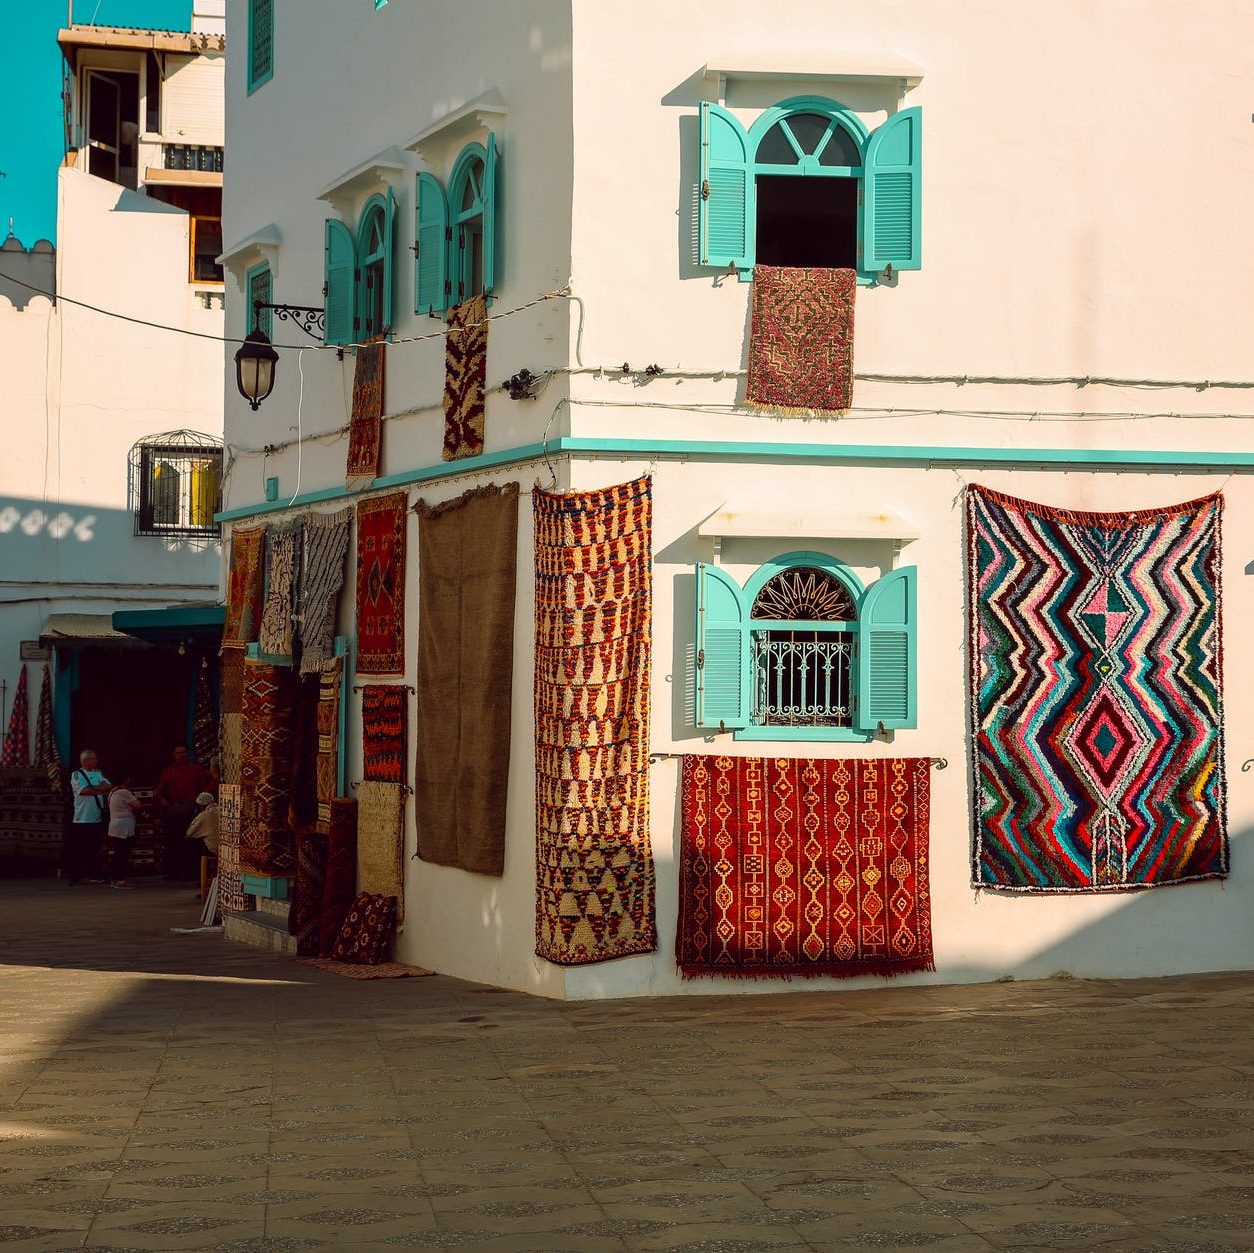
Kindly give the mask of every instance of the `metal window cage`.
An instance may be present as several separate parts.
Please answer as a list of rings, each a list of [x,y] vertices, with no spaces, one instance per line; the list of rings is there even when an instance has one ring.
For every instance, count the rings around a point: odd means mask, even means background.
[[[182,430],[147,437],[134,445],[129,454],[128,508],[135,515],[134,535],[215,540],[221,536],[220,524],[213,519],[220,506],[224,453],[222,441],[204,433]]]

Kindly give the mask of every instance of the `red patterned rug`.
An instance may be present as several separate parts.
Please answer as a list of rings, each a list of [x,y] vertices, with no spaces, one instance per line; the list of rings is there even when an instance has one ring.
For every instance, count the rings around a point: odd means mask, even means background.
[[[407,505],[406,493],[401,492],[360,501],[357,507],[357,582],[356,587],[357,673],[401,675],[404,671],[404,611]]]
[[[562,495],[534,491],[536,646],[535,678],[537,846],[537,955],[557,964],[577,966],[656,949],[655,878],[649,827],[648,761],[652,607],[651,481],[647,476],[606,489]],[[615,713],[601,717],[595,710],[611,707]]]
[[[387,685],[363,685],[362,694],[363,779],[367,781],[399,783],[404,782],[407,751],[408,695],[406,687]]]
[[[247,660],[244,684],[241,759],[241,791],[240,868],[243,873],[266,876],[287,873],[294,864],[291,829],[288,825],[293,742],[291,725],[295,685],[291,669]]]
[[[837,413],[850,409],[852,401],[854,314],[857,274],[851,269],[799,268],[758,265],[754,269],[746,406],[782,414]]]
[[[263,605],[265,528],[260,526],[251,528],[234,528],[231,535],[231,549],[223,643],[245,643],[258,641]]]
[[[854,977],[934,970],[931,936],[928,855],[930,767],[929,759],[823,760],[692,755],[683,758],[679,929],[676,960],[683,975]]]
[[[329,956],[340,933],[344,920],[356,897],[357,833],[357,801],[353,798],[337,798],[331,800],[325,883],[319,927],[319,955]]]
[[[297,837],[296,873],[289,910],[288,925],[289,933],[296,939],[298,956],[315,956],[319,953],[321,920],[327,870],[328,849],[326,836],[310,834]]]
[[[27,673],[24,663],[19,672],[19,677],[7,731],[4,736],[2,753],[0,753],[0,765],[7,767],[26,767],[29,763],[29,726]]]
[[[316,814],[315,830],[327,835],[330,830],[332,801],[337,795],[339,784],[339,738],[343,664],[343,658],[337,658],[322,668],[319,679],[319,697],[317,709]]]
[[[446,373],[444,402],[445,424],[443,460],[452,460],[481,454],[484,450],[486,361],[487,353],[487,312],[485,298],[480,294],[450,309],[446,342]]]
[[[357,347],[355,365],[346,477],[349,488],[367,484],[380,474],[384,393],[386,344],[381,340]]]

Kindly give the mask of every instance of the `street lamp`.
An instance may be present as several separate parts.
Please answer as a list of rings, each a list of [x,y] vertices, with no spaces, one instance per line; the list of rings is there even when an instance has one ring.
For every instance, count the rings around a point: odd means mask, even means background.
[[[321,308],[253,301],[254,329],[246,336],[235,356],[237,387],[240,393],[249,403],[252,410],[256,411],[273,389],[278,355],[260,326],[261,310],[271,310],[280,320],[289,320],[311,338],[322,339],[325,328],[325,311]]]
[[[275,366],[279,357],[264,332],[257,326],[244,340],[235,356],[237,387],[240,393],[249,403],[252,410],[256,411],[273,389],[275,378]]]

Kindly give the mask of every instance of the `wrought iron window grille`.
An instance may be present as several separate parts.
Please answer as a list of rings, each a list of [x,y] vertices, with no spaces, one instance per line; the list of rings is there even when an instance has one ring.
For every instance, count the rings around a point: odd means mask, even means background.
[[[223,443],[208,434],[184,430],[150,436],[133,446],[129,455],[128,506],[134,517],[134,535],[211,541],[220,538],[221,527],[213,518],[220,507],[224,459]]]

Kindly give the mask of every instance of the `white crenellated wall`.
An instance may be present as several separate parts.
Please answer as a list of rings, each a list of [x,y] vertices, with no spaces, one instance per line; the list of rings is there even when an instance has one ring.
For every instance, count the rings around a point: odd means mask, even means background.
[[[531,2],[318,7],[276,0],[275,76],[249,97],[242,57],[228,64],[227,123],[232,155],[224,211],[227,248],[261,231],[265,241],[234,255],[227,287],[229,333],[244,329],[241,286],[248,264],[271,261],[276,301],[320,305],[323,219],[335,211],[354,219],[372,184],[331,206],[317,194],[344,172],[397,145],[403,170],[387,174],[398,198],[396,341],[388,351],[384,476],[440,467],[443,324],[412,315],[413,175],[426,167],[443,177],[462,136],[423,158],[403,147],[409,137],[487,92],[509,110],[491,122],[501,150],[501,271],[493,313],[503,313],[569,281],[577,301],[554,300],[491,323],[487,380],[494,385],[519,369],[565,368],[533,402],[488,396],[488,453],[567,435],[642,441],[623,457],[554,457],[558,487],[598,487],[652,470],[656,529],[652,748],[658,751],[770,752],[773,746],[708,740],[684,724],[682,659],[692,627],[692,562],[714,556],[695,528],[720,507],[796,517],[842,509],[896,513],[921,534],[896,557],[886,541],[805,542],[867,568],[910,563],[920,567],[919,725],[890,744],[814,744],[813,755],[941,755],[951,764],[933,775],[932,882],[937,971],[910,982],[948,982],[1055,973],[1116,976],[1254,967],[1254,871],[1250,871],[1254,800],[1240,765],[1254,739],[1244,696],[1252,676],[1240,647],[1225,653],[1231,879],[1143,893],[1012,899],[971,891],[961,487],[971,480],[1049,504],[1105,510],[1154,506],[1224,489],[1224,619],[1229,643],[1250,611],[1254,498],[1247,469],[1209,471],[1041,469],[1030,449],[1195,451],[1217,463],[1254,451],[1254,391],[1204,384],[1254,378],[1247,347],[1254,260],[1243,221],[1254,187],[1249,155],[1254,18],[1238,0],[1209,0],[1187,24],[1167,0],[1061,0],[1042,12],[983,0],[886,0],[860,9],[781,0],[768,8],[744,0]],[[742,408],[750,286],[691,263],[698,101],[714,98],[703,65],[830,65],[874,51],[910,59],[924,76],[907,94],[897,81],[731,80],[725,103],[747,123],[773,101],[806,92],[839,98],[873,126],[901,106],[923,108],[923,269],[857,292],[855,363],[860,378],[847,418],[779,418]],[[776,991],[767,982],[679,981],[674,968],[678,763],[653,766],[653,834],[658,876],[659,953],[565,971],[534,958],[531,510],[521,500],[506,876],[497,881],[407,859],[406,917],[399,957],[460,977],[564,997]],[[278,477],[279,500],[342,488],[352,364],[276,322],[283,349],[275,392],[255,415],[239,399],[226,361],[227,437],[239,450],[226,505],[245,514],[263,504],[265,478]],[[778,444],[856,445],[867,451],[858,465],[783,464],[768,454]],[[742,576],[766,556],[800,546],[784,535],[725,541],[723,562]],[[890,465],[875,450],[903,445],[971,449],[960,466]],[[738,459],[654,454],[658,441],[722,441],[753,446]],[[463,472],[409,490],[410,500],[447,501],[486,477]],[[407,578],[407,675],[415,682],[418,573],[412,556]],[[490,474],[528,490],[551,469],[534,461]],[[349,778],[361,773],[357,704],[349,715]],[[244,40],[246,0],[228,2],[229,35]],[[664,367],[657,380],[620,372],[622,363]],[[1025,453],[1017,468],[990,468],[997,452]],[[1038,382],[1107,375],[1123,383]],[[325,75],[327,48],[346,71]],[[351,635],[352,589],[341,606]],[[416,841],[411,801],[406,853]]]

